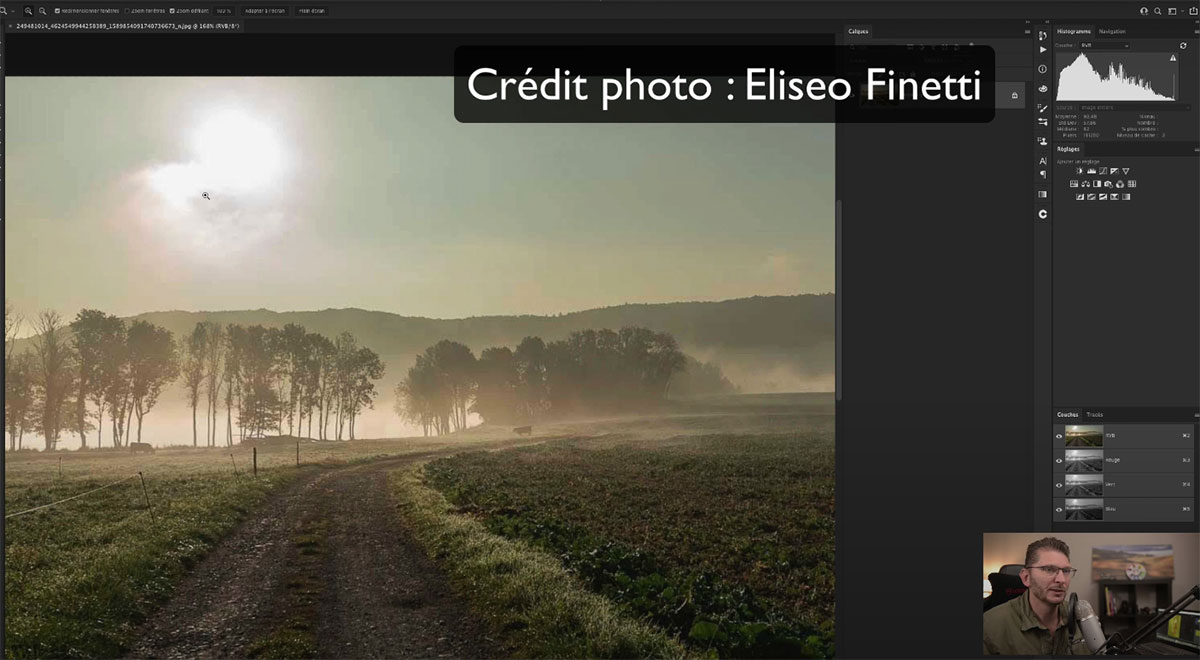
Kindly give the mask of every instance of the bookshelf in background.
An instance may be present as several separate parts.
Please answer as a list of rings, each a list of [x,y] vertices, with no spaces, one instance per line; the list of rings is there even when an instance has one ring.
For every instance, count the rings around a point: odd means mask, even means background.
[[[1098,581],[1102,602],[1099,612],[1101,625],[1108,632],[1124,629],[1136,628],[1155,616],[1158,608],[1167,608],[1172,602],[1172,578],[1139,580],[1104,580]],[[1149,614],[1142,613],[1141,608],[1149,608]],[[1139,587],[1143,587],[1141,597],[1139,601]],[[1122,607],[1121,603],[1128,603],[1127,607]]]

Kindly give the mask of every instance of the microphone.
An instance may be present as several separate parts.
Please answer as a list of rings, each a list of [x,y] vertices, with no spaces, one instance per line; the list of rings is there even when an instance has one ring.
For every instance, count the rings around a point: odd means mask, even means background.
[[[1106,639],[1094,610],[1088,601],[1079,598],[1075,610],[1075,615],[1079,622],[1079,627],[1084,637],[1085,643],[1093,655],[1106,644]]]

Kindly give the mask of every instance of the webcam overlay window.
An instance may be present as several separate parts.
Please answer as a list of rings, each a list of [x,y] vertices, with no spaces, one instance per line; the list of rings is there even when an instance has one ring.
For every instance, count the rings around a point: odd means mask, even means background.
[[[0,2],[0,147],[5,259],[4,650],[9,657],[612,657],[960,658],[987,655],[1197,655],[1200,651],[1200,444],[1200,4],[1111,2],[431,3],[378,1],[333,3]]]

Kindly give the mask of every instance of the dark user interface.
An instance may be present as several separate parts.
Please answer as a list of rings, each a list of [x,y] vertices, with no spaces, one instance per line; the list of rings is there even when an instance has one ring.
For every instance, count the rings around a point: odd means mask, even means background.
[[[1090,654],[1196,656],[1200,534],[1200,4],[1193,2],[508,2],[6,2],[0,1],[0,178],[4,192],[6,299],[25,322],[6,332],[6,398],[30,403],[6,416],[6,656],[271,654],[288,634],[304,657],[620,657],[689,654],[726,657],[967,658],[992,654],[1043,657]],[[347,623],[352,611],[419,613],[430,588],[391,576],[396,560],[381,560],[371,580],[340,572],[337,523],[287,518],[297,539],[253,542],[231,522],[164,573],[146,605],[115,613],[97,638],[35,621],[56,611],[38,585],[86,591],[33,559],[35,538],[72,548],[72,526],[49,523],[76,495],[134,473],[200,474],[203,432],[231,480],[316,464],[331,474],[356,462],[420,455],[413,478],[381,471],[375,486],[408,503],[363,516],[383,516],[476,633],[438,613],[423,619],[420,648],[395,641],[385,625]],[[176,360],[151,395],[90,393],[78,360],[56,405],[43,308],[59,308],[66,330],[91,300],[31,258],[65,244],[82,292],[101,269],[79,246],[95,240],[81,217],[149,253],[160,270],[120,270],[110,327],[167,332]],[[232,554],[226,542],[288,569],[264,578],[263,613],[309,622],[292,628],[255,623],[231,643],[175,639],[162,619],[196,595],[187,577]],[[224,100],[256,88],[308,94],[228,120],[194,162],[102,137],[123,129],[121,93],[156,126],[195,120],[159,107],[149,84]],[[321,157],[262,157],[274,111],[305,118],[306,144],[322,144]],[[300,376],[304,335],[329,350],[331,395],[311,393]],[[105,160],[148,167],[148,193],[97,183]],[[173,563],[187,540],[167,524],[145,551]],[[470,563],[483,543],[518,543],[510,565]],[[376,254],[392,242],[397,256],[329,265],[321,249]],[[118,497],[122,507],[171,516],[150,490]],[[264,509],[210,500],[206,515],[265,516]],[[140,344],[124,335],[126,382],[134,383]],[[225,255],[191,269],[185,242]],[[274,175],[308,171],[314,180],[285,191]],[[413,514],[431,492],[448,503],[434,517]],[[914,100],[870,77],[911,78]],[[308,240],[288,218],[320,209]],[[549,587],[517,592],[530,563]],[[235,338],[258,334],[260,354],[235,352]],[[189,282],[211,282],[211,291],[173,303]],[[379,596],[351,605],[350,582]],[[581,621],[581,598],[609,618]],[[104,451],[134,467],[94,467]],[[199,346],[219,335],[209,372]],[[312,393],[327,385],[321,366],[312,366]]]

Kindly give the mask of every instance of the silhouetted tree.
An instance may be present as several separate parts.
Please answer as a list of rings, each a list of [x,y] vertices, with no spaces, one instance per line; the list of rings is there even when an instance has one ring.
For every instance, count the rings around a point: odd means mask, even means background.
[[[207,335],[207,326],[203,323],[197,323],[184,342],[181,370],[181,375],[186,395],[192,411],[193,435],[193,446],[198,447],[198,429],[196,415],[201,392],[205,379],[206,356],[208,340]]]
[[[15,349],[16,341],[22,321],[10,301],[5,300],[4,412],[5,416],[5,429],[9,436],[9,451],[19,450],[23,442],[23,436],[31,421],[30,415],[33,409],[34,389],[34,357],[27,351],[17,356]]]
[[[220,390],[223,383],[222,370],[225,344],[223,328],[219,324],[212,322],[203,322],[205,342],[204,364],[208,409],[207,407],[206,426],[207,444],[211,447],[216,445],[215,441],[216,433],[216,420],[220,399]]]
[[[10,451],[16,450],[19,437],[23,434],[29,402],[32,396],[32,384],[28,374],[23,371],[24,365],[19,365],[15,349],[16,339],[22,320],[10,301],[5,299],[4,329],[5,345],[4,370],[5,392],[5,428],[10,437]]]
[[[257,438],[265,436],[266,430],[277,423],[278,411],[281,405],[276,391],[270,382],[265,380],[257,378],[248,382],[247,387],[243,395],[243,402],[239,415],[239,425],[246,429],[248,437]]]
[[[268,352],[272,361],[270,381],[275,390],[278,404],[275,408],[276,414],[274,426],[277,434],[282,435],[283,431],[283,421],[287,414],[288,406],[287,369],[287,348],[282,329],[268,328],[267,333]]]
[[[408,371],[406,377],[396,388],[396,409],[403,419],[421,425],[425,436],[442,434],[449,431],[445,423],[448,419],[450,403],[442,376],[425,354],[417,355],[416,362]]]
[[[262,437],[268,428],[278,428],[282,408],[276,383],[279,378],[280,368],[278,330],[257,325],[246,328],[244,334],[240,333],[241,350],[238,357],[241,373],[239,423],[250,437]]]
[[[673,376],[685,368],[687,359],[671,335],[639,327],[626,327],[618,331],[589,329],[570,333],[565,339],[547,344],[537,337],[526,337],[510,355],[506,349],[490,348],[485,350],[478,364],[476,378],[478,389],[473,409],[489,421],[531,421],[546,413],[561,416],[584,410],[627,410],[651,405],[665,398]]]
[[[506,347],[491,347],[482,351],[476,365],[477,387],[475,401],[470,410],[491,423],[512,423],[520,420],[520,408],[518,398],[519,376],[516,360],[513,351]]]
[[[41,312],[35,324],[37,334],[34,344],[37,361],[36,381],[39,395],[40,425],[38,430],[42,433],[47,451],[55,449],[63,426],[63,420],[72,383],[74,357],[65,335],[65,327],[59,314],[50,310]]]
[[[323,363],[323,352],[329,341],[321,335],[314,333],[308,333],[305,337],[305,344],[300,376],[301,381],[299,405],[300,409],[299,418],[301,425],[304,419],[308,419],[307,437],[312,437],[312,423],[314,410],[320,407],[320,395],[321,375]]]
[[[225,367],[223,371],[225,395],[225,404],[227,415],[226,434],[227,446],[233,446],[233,407],[240,396],[242,377],[242,369],[241,364],[245,330],[241,325],[230,324],[226,327],[225,336]]]
[[[357,417],[364,407],[373,408],[373,403],[376,393],[374,382],[382,378],[384,371],[384,364],[375,352],[365,347],[359,347],[355,353],[351,362],[351,371],[347,378],[347,405],[349,420],[349,436],[351,440],[355,439],[355,425]]]
[[[474,395],[475,383],[475,357],[468,347],[460,343],[447,340],[442,340],[436,344],[426,353],[428,362],[440,373],[440,382],[445,391],[442,395],[449,403],[450,427],[454,430],[466,429],[467,423],[467,412]]]
[[[71,324],[73,350],[77,358],[76,363],[75,427],[80,436],[81,448],[87,449],[87,436],[84,430],[87,425],[87,403],[90,395],[89,388],[93,386],[99,363],[102,327],[107,315],[98,310],[84,309],[79,312]]]
[[[86,432],[91,427],[87,407],[89,400],[96,405],[97,447],[101,446],[105,403],[101,373],[106,351],[116,341],[120,341],[123,324],[119,318],[98,310],[84,309],[79,312],[71,325],[74,352],[77,358],[77,363],[74,429],[80,434],[81,448],[87,448]]]
[[[5,299],[4,331],[5,335],[5,356],[7,360],[15,355],[15,341],[21,324],[23,320],[17,313],[10,300]]]
[[[98,393],[102,399],[102,405],[107,408],[110,416],[114,447],[121,446],[127,427],[126,421],[130,410],[130,358],[126,326],[122,320],[117,319],[110,332],[104,334],[100,355],[100,361],[98,369]]]
[[[335,363],[334,382],[336,402],[335,435],[336,440],[342,440],[347,411],[347,398],[348,382],[352,369],[352,363],[358,347],[357,342],[350,332],[341,332],[335,341]]]
[[[334,383],[336,376],[336,348],[332,341],[322,335],[315,335],[311,338],[312,350],[317,381],[315,390],[312,397],[317,409],[319,438],[323,440],[327,439],[327,430],[330,410],[334,400],[336,390]]]
[[[549,405],[547,383],[547,358],[546,345],[540,337],[525,337],[515,350],[514,355],[518,377],[517,391],[518,409],[524,421],[535,421],[538,417]]]
[[[10,450],[22,449],[24,432],[36,423],[32,416],[34,409],[34,380],[35,358],[30,352],[26,351],[13,357],[5,358],[5,421],[10,440]]]
[[[130,326],[127,335],[130,359],[130,392],[133,410],[138,423],[137,440],[141,442],[144,416],[154,407],[163,388],[177,377],[179,365],[174,341],[169,331],[145,321],[137,320]]]
[[[643,376],[650,393],[656,399],[665,399],[673,377],[685,368],[687,359],[678,346],[678,343],[672,335],[665,333],[653,333],[649,343],[648,362],[649,369]]]
[[[287,408],[287,418],[289,434],[295,435],[295,425],[296,415],[300,406],[300,398],[303,381],[303,373],[308,343],[306,339],[307,333],[303,327],[293,323],[286,324],[280,334],[280,351],[283,362],[283,376],[286,380],[287,388],[287,397],[285,401]]]
[[[405,379],[395,390],[395,409],[402,418],[421,425],[425,433],[443,434],[466,428],[468,412],[474,399],[476,384],[476,360],[470,349],[461,343],[442,340],[417,356]]]

